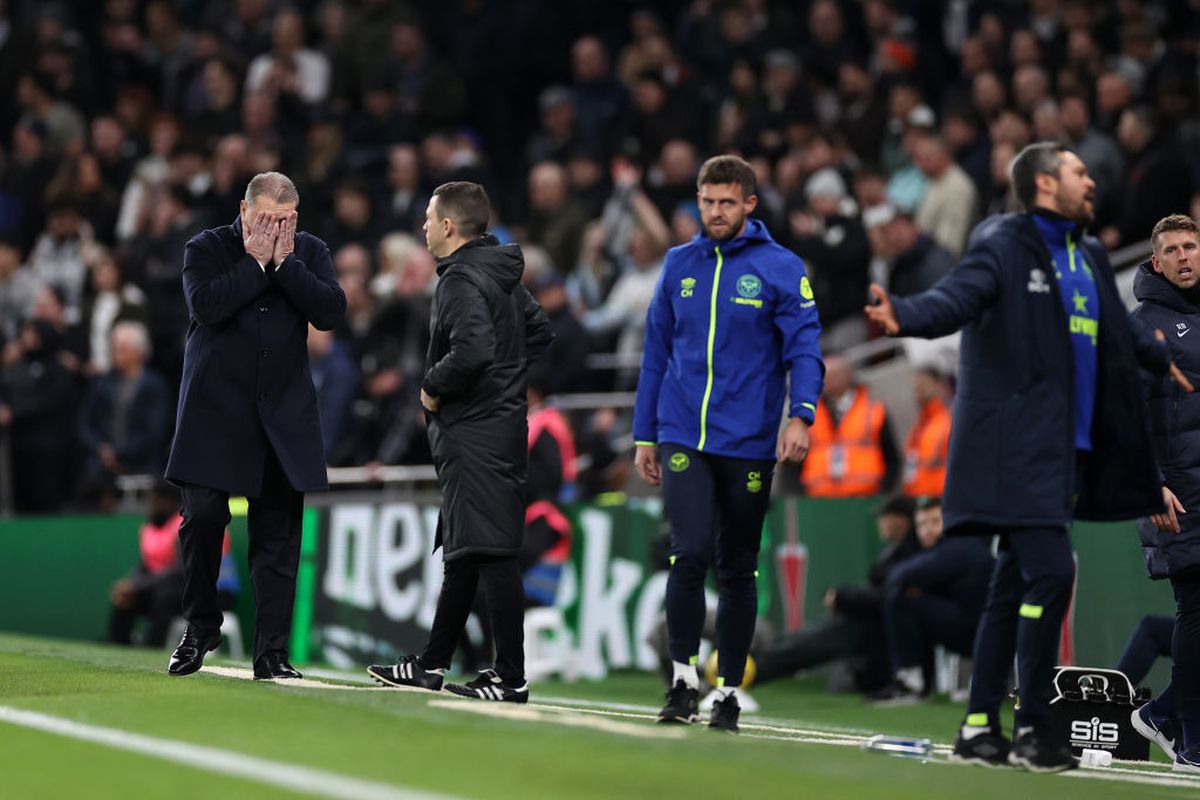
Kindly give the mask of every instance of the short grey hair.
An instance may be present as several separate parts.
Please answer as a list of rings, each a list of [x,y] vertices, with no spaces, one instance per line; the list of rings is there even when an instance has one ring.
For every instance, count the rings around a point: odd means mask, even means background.
[[[144,359],[148,360],[152,354],[152,344],[148,330],[145,324],[138,320],[127,319],[115,322],[110,331],[110,341],[120,336],[130,336],[143,355]]]
[[[247,186],[244,199],[248,205],[252,204],[257,197],[264,196],[280,204],[299,203],[299,197],[298,192],[292,180],[282,173],[273,171],[256,174],[249,182]]]

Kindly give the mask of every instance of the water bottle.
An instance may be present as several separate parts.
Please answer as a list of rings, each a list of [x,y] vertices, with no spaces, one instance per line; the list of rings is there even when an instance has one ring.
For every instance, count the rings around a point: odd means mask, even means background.
[[[896,756],[919,759],[924,761],[931,759],[933,752],[933,745],[930,739],[914,739],[883,735],[875,735],[863,742],[862,746],[864,750],[884,753]]]

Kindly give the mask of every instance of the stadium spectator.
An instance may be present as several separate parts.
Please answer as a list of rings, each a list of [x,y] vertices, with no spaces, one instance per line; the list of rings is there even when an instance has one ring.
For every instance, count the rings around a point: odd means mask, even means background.
[[[32,310],[39,283],[29,268],[22,263],[22,250],[16,236],[10,233],[0,235],[0,338],[4,342],[10,341],[15,337],[19,323],[28,318]]]
[[[274,96],[287,99],[295,98],[303,103],[314,106],[323,102],[328,95],[330,80],[330,67],[326,54],[304,47],[304,18],[298,9],[284,7],[275,14],[272,23],[272,49],[250,61],[246,77],[246,93],[263,91]]]
[[[3,379],[8,395],[7,405],[0,418],[9,420],[15,508],[18,513],[54,513],[62,510],[74,487],[74,421],[77,398],[77,385],[74,375],[60,361],[62,336],[52,323],[42,320],[30,320],[21,326],[16,340],[6,345],[3,356]]]
[[[868,339],[868,331],[861,314],[861,299],[866,297],[871,250],[867,235],[853,208],[844,180],[836,169],[827,166],[811,175],[803,187],[805,206],[791,209],[788,214],[789,237],[783,238],[808,266],[814,297],[818,298],[822,329],[822,348],[824,352],[839,352]]]
[[[943,537],[941,500],[936,497],[926,497],[916,501],[915,528],[922,551],[897,566],[888,574],[883,593],[883,618],[895,677],[893,683],[872,698],[883,704],[897,705],[918,701],[928,691],[923,668],[934,646],[939,645],[951,652],[966,656],[971,654],[994,563],[989,540],[982,537]]]
[[[1179,151],[1172,136],[1162,130],[1158,112],[1146,106],[1135,106],[1122,111],[1117,131],[1117,138],[1130,164],[1129,171],[1115,225],[1102,231],[1105,244],[1110,247],[1136,242],[1163,217],[1189,209],[1193,190],[1190,172],[1183,166],[1187,161]]]
[[[59,199],[48,208],[46,229],[38,239],[29,255],[28,264],[34,275],[42,285],[57,288],[62,291],[66,309],[66,318],[72,324],[80,321],[83,299],[83,293],[87,277],[87,268],[83,258],[84,249],[93,239],[91,228],[83,218],[74,202],[67,199]]]
[[[564,393],[582,391],[588,388],[589,377],[586,362],[591,347],[588,334],[569,304],[563,278],[548,268],[533,271],[526,279],[529,289],[549,319],[554,338],[548,350],[531,371],[531,379],[543,386],[548,396]],[[535,254],[527,254],[527,260],[537,260]]]
[[[107,372],[111,365],[110,352],[110,333],[114,324],[123,319],[136,319],[144,321],[146,316],[145,295],[136,285],[124,281],[118,262],[112,252],[105,248],[97,246],[90,249],[86,255],[89,271],[89,297],[84,315],[86,323],[89,345],[88,373],[94,375]]]
[[[578,474],[575,442],[571,427],[565,415],[552,405],[547,404],[543,389],[535,382],[531,382],[528,389],[529,417],[528,426],[528,463],[526,485],[525,529],[519,559],[522,571],[526,606],[554,606],[564,565],[569,557],[572,540],[572,525],[562,511],[562,505],[573,497]]]
[[[170,400],[172,395],[162,377],[147,367],[151,345],[148,332],[141,322],[128,320],[115,323],[110,334],[111,369],[93,378],[83,398],[79,412],[78,435],[82,451],[81,490],[90,498],[119,474],[159,474],[163,466],[166,442],[171,422]]]
[[[333,332],[320,330],[310,324],[307,343],[310,367],[317,398],[323,442],[326,454],[332,454],[342,440],[352,404],[359,391],[359,379],[358,368],[344,343],[337,340]]]
[[[809,497],[869,497],[890,492],[899,478],[901,463],[887,411],[883,403],[871,397],[867,387],[856,383],[853,366],[842,356],[834,354],[826,357],[825,382],[812,425],[809,453],[799,471],[798,487]]]
[[[928,289],[954,268],[954,256],[920,228],[909,213],[889,204],[866,209],[864,219],[874,254],[887,264],[889,292],[901,296],[908,296]]]
[[[544,249],[550,258],[552,267],[563,275],[573,271],[578,263],[584,229],[588,221],[583,208],[568,192],[567,176],[564,167],[554,162],[544,161],[531,168],[528,179],[530,207],[527,235],[529,242]]]
[[[961,254],[974,221],[978,195],[974,185],[964,170],[955,163],[947,146],[939,137],[929,136],[918,140],[914,146],[913,155],[914,161],[928,181],[926,192],[917,208],[914,220],[918,226],[956,258]]]
[[[146,295],[147,324],[150,332],[154,366],[172,387],[180,376],[182,368],[183,343],[188,329],[189,315],[184,296],[180,289],[183,265],[181,255],[187,242],[203,228],[203,222],[191,206],[193,200],[186,188],[175,182],[158,186],[152,190],[153,204],[148,223],[139,235],[128,242],[124,250],[123,263],[130,266],[130,278]]]
[[[855,686],[859,691],[870,692],[883,688],[893,677],[892,666],[883,629],[883,588],[891,571],[920,551],[913,520],[914,502],[912,498],[897,495],[885,501],[876,513],[876,528],[882,547],[868,572],[866,585],[842,585],[825,590],[823,604],[828,616],[825,620],[780,637],[772,648],[758,658],[757,684],[770,681],[838,659],[851,659]]]

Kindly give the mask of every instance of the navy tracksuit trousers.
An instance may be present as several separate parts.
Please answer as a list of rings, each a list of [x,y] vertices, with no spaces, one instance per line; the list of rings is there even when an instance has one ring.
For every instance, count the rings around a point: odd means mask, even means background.
[[[1053,692],[1051,682],[1057,659],[1062,622],[1069,605],[1075,574],[1074,555],[1068,532],[1061,528],[1011,529],[999,534],[999,553],[990,584],[985,608],[975,639],[972,682],[966,724],[999,727],[999,709],[1006,693],[1008,677],[1015,653],[1017,661],[1019,704],[1015,717],[1017,727],[1040,726],[1048,721]]]
[[[669,523],[671,564],[666,593],[666,607],[669,654],[673,661],[689,664],[697,657],[705,616],[704,584],[710,567],[715,564],[719,597],[716,624],[716,646],[719,652],[718,675],[726,686],[740,686],[754,630],[757,611],[757,564],[764,519],[769,505],[774,461],[758,461],[712,455],[674,444],[660,445],[665,513]]]

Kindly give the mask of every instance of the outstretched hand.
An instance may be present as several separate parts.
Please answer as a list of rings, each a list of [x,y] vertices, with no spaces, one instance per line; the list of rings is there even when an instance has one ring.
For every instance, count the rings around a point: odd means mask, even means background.
[[[1193,385],[1172,360],[1169,366],[1169,375],[1174,382],[1182,388],[1185,393],[1193,393],[1195,389]],[[1160,330],[1156,328],[1155,333],[1156,339],[1161,342],[1166,342],[1165,334]]]
[[[878,284],[872,283],[869,288],[870,294],[877,304],[864,306],[864,310],[869,320],[878,325],[887,336],[894,336],[899,333],[900,328],[894,312],[894,308],[885,290]]]

